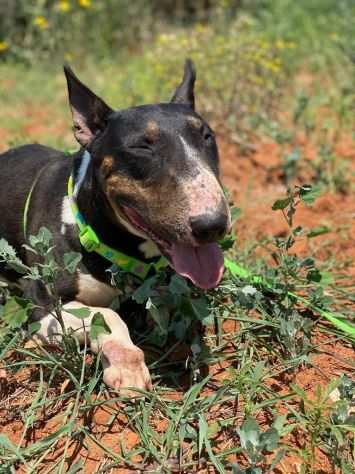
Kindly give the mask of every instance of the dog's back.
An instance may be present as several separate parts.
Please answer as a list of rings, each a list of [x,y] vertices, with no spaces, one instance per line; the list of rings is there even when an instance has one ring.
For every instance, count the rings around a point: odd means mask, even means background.
[[[21,253],[21,246],[24,242],[23,229],[23,222],[25,202],[33,184],[41,170],[49,164],[56,162],[63,156],[63,153],[54,149],[40,145],[35,144],[33,145],[25,145],[8,151],[0,155],[0,237],[6,239],[15,249]]]

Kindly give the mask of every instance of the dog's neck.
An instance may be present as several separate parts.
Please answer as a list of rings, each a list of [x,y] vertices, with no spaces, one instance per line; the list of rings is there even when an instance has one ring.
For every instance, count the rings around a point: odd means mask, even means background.
[[[84,150],[80,150],[74,159],[73,175],[74,183],[74,192],[78,207],[85,220],[95,231],[101,241],[107,245],[128,255],[148,262],[156,259],[156,256],[152,257],[150,249],[149,240],[133,234],[121,223],[117,219],[100,187],[96,177],[92,160],[89,159]],[[89,161],[87,163],[83,162],[85,160]]]

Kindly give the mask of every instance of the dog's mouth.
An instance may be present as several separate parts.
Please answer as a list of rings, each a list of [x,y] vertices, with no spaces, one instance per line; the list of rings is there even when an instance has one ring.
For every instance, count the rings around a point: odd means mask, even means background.
[[[159,236],[149,227],[141,216],[136,211],[129,207],[125,206],[121,206],[123,212],[126,218],[137,230],[142,232],[155,242],[161,252],[167,259],[169,263],[177,273],[191,280],[194,285],[203,289],[209,289],[218,286],[222,277],[224,269],[224,261],[222,252],[217,243],[209,243],[201,245],[194,245],[189,243],[169,242]]]

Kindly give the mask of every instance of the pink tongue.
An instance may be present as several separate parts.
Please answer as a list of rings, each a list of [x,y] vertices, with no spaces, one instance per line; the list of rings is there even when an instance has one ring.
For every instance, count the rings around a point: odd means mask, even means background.
[[[173,244],[171,254],[173,266],[176,272],[183,276],[188,278],[197,286],[204,289],[214,288],[218,285],[222,277],[224,268],[222,252],[216,243],[210,243],[196,247],[186,244]]]

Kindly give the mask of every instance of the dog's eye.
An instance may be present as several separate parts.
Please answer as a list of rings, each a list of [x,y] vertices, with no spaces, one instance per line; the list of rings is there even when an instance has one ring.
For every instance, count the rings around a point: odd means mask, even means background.
[[[132,152],[137,154],[152,155],[153,153],[152,149],[147,145],[141,144],[143,145],[131,146],[129,148]]]
[[[214,135],[209,130],[205,130],[203,133],[203,137],[206,143],[208,144],[212,144],[214,140]]]

